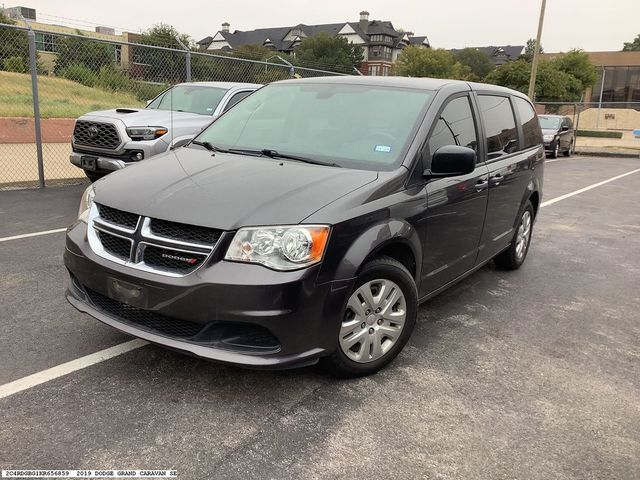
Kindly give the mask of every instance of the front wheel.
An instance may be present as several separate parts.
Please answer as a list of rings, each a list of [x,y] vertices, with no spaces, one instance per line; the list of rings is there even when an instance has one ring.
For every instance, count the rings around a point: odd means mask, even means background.
[[[555,142],[555,146],[553,150],[550,155],[551,158],[554,159],[558,158],[559,154],[559,140],[556,140]]]
[[[101,174],[84,170],[85,174],[87,177],[92,183],[95,182],[104,176],[105,175]]]
[[[570,157],[572,154],[574,150],[574,141],[572,140],[568,148],[564,153],[565,158],[566,157]]]
[[[336,340],[336,349],[332,355],[322,359],[323,366],[332,374],[345,378],[365,376],[376,372],[388,364],[400,353],[413,331],[417,314],[417,289],[413,278],[407,269],[399,262],[389,257],[380,256],[367,263],[356,280],[355,287],[347,301]]]
[[[494,262],[498,268],[509,270],[514,270],[519,268],[523,264],[529,249],[531,239],[534,216],[534,211],[531,202],[528,200],[521,215],[513,238],[509,248],[498,255],[494,258]]]

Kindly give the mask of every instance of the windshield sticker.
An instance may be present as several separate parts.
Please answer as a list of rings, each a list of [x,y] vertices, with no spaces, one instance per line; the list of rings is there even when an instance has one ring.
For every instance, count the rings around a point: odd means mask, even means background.
[[[206,111],[211,112],[209,111],[213,111],[213,108],[208,107],[207,109],[206,107]]]
[[[374,151],[376,152],[380,152],[387,153],[391,152],[391,146],[385,145],[376,145]]]

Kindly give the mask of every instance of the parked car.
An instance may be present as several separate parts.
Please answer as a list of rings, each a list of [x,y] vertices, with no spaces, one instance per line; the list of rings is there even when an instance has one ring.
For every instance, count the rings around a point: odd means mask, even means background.
[[[195,82],[179,84],[165,91],[149,102],[146,108],[121,108],[87,113],[76,121],[72,139],[71,163],[83,169],[90,180],[94,181],[109,173],[187,143],[217,116],[224,112],[261,86],[257,84],[220,82]]]
[[[187,146],[113,174],[88,187],[81,201],[79,220],[68,229],[64,259],[71,276],[67,298],[78,309],[122,331],[171,348],[224,363],[257,368],[283,368],[321,362],[337,376],[370,375],[391,361],[403,348],[414,328],[419,305],[492,260],[502,269],[518,269],[526,259],[542,193],[544,156],[540,127],[533,106],[525,95],[503,87],[446,80],[384,77],[333,77],[282,81],[265,86],[212,123]]]
[[[539,115],[540,125],[542,129],[545,149],[545,152],[549,154],[551,158],[557,158],[561,152],[568,157],[572,154],[575,148],[575,133],[572,120],[569,117],[556,115]]]

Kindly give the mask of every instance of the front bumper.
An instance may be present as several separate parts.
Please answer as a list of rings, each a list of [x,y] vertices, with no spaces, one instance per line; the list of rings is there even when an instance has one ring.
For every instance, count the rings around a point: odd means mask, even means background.
[[[96,164],[97,168],[96,169],[97,172],[107,173],[125,168],[128,165],[134,164],[136,162],[125,162],[122,160],[97,155],[89,154],[83,154],[75,152],[70,153],[70,162],[77,167],[82,168],[81,161],[82,156],[97,156]]]
[[[556,146],[558,142],[558,139],[554,139],[550,141],[544,141],[545,154],[546,153],[553,153],[555,150]]]
[[[286,368],[315,363],[319,357],[329,354],[336,348],[341,316],[347,296],[355,279],[316,284],[319,266],[291,272],[276,272],[261,266],[222,261],[215,253],[208,264],[189,275],[177,278],[138,270],[103,259],[92,252],[86,239],[86,224],[79,222],[70,228],[67,235],[64,262],[71,275],[67,298],[74,307],[115,328],[145,340],[200,357],[224,363],[254,368]],[[247,337],[243,332],[265,332],[257,345],[252,344],[252,333]],[[197,334],[184,336],[182,326],[196,327]],[[140,313],[141,318],[156,320],[160,322],[138,321],[132,311]],[[162,325],[166,320],[170,328],[156,328],[149,325]],[[116,310],[104,305],[118,305]],[[134,297],[129,289],[137,290]],[[264,337],[272,339],[264,343]]]

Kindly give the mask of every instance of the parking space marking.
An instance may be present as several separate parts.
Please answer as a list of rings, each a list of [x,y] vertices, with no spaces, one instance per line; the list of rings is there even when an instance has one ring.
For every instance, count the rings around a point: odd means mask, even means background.
[[[138,338],[85,356],[19,379],[0,386],[0,399],[4,398],[74,372],[134,350],[149,343]],[[555,203],[630,175],[640,172],[640,168],[634,170],[588,186],[561,196],[554,198],[542,203],[541,208]],[[3,238],[0,241],[3,241],[65,231],[67,229],[58,229],[49,231]]]
[[[639,172],[640,172],[640,168],[628,172],[594,184],[593,184],[583,188],[549,200],[545,202],[542,202],[541,207],[544,207],[587,191],[598,187],[616,180],[633,174]]]
[[[59,233],[66,231],[66,228],[62,228],[58,229],[51,230],[24,234],[0,238],[0,243],[3,242],[20,239],[33,237],[50,234]]]
[[[149,343],[140,339],[135,339],[97,352],[56,366],[2,385],[0,385],[0,399],[4,398],[57,378],[61,377],[136,349],[148,344]]]

